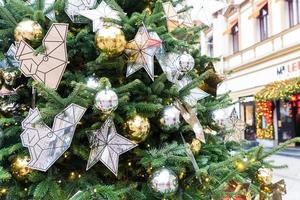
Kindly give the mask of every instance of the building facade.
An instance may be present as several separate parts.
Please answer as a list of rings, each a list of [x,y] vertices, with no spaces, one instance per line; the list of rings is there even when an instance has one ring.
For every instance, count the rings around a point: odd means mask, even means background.
[[[225,75],[226,79],[218,88],[218,93],[221,94],[230,91],[230,96],[234,102],[238,102],[237,107],[241,118],[246,122],[247,126],[245,133],[245,138],[249,140],[257,140],[261,143],[267,146],[273,146],[292,138],[300,135],[300,109],[300,105],[297,94],[287,92],[285,96],[281,94],[282,84],[291,80],[295,84],[294,78],[300,77],[300,0],[242,0],[238,1],[228,1],[228,6],[214,13],[212,25],[201,33],[201,50],[202,54],[219,58],[221,60],[215,64],[218,72]],[[278,85],[279,89],[272,92],[276,94],[262,94],[265,98],[255,98],[255,95],[259,93],[263,90],[267,93],[270,92],[266,87],[274,88],[273,83]],[[294,93],[300,92],[295,88]],[[267,98],[271,96],[275,98]]]

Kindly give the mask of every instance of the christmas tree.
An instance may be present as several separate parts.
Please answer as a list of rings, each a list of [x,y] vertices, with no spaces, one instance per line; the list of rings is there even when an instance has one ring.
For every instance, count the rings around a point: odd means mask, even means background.
[[[231,130],[225,129],[213,120],[213,111],[227,106],[231,103],[226,95],[216,97],[216,88],[223,78],[215,72],[213,64],[215,59],[200,55],[199,50],[199,32],[203,27],[194,26],[188,12],[192,8],[185,6],[184,1],[140,0],[89,0],[43,0],[3,0],[0,7],[0,53],[1,67],[0,80],[1,126],[0,145],[0,199],[110,199],[148,199],[247,199],[259,195],[265,199],[282,192],[284,183],[272,183],[270,178],[272,163],[266,162],[266,158],[299,139],[289,141],[268,152],[259,146],[244,152],[240,140],[229,136],[235,128],[236,119],[234,114],[230,120]]]

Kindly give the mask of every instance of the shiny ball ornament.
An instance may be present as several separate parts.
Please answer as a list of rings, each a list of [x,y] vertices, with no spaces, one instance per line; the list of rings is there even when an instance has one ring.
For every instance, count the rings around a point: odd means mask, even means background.
[[[244,172],[246,169],[246,164],[243,160],[239,160],[235,162],[235,167],[238,172]]]
[[[139,143],[144,141],[148,137],[150,130],[150,124],[148,119],[144,117],[137,115],[130,119],[126,122],[126,127],[127,137],[131,138],[129,139],[137,143]]]
[[[102,52],[109,56],[117,56],[121,54],[124,50],[127,42],[126,41],[125,36],[123,32],[120,28],[113,26],[104,26],[104,27],[100,29],[96,32],[95,39],[97,48],[101,50],[101,52]]]
[[[163,195],[169,195],[173,194],[177,191],[178,187],[178,178],[175,173],[171,170],[166,168],[161,168],[153,173],[150,177],[150,185],[151,187],[154,191]]]
[[[198,154],[200,152],[201,148],[201,141],[197,139],[194,138],[191,143],[190,146],[191,150],[193,153],[194,154]]]
[[[172,106],[166,106],[163,110],[162,114],[162,118],[160,120],[161,123],[164,128],[167,128],[178,127],[180,123],[180,112],[175,106],[171,105]]]
[[[109,89],[104,89],[100,91],[96,94],[95,101],[95,105],[99,110],[105,114],[109,114],[114,111],[117,108],[118,104],[118,97],[116,93],[113,90]]]
[[[263,168],[261,168],[257,171],[257,175],[256,175],[259,182],[260,183],[264,185],[267,185],[272,183],[272,171],[271,169],[262,167]]]
[[[195,64],[194,58],[191,56],[193,55],[191,55],[186,52],[183,53],[183,54],[178,57],[178,61],[177,70],[182,73],[185,73],[193,69]]]
[[[11,165],[12,172],[15,177],[20,180],[24,179],[26,176],[27,175],[32,172],[32,169],[28,168],[27,166],[30,161],[30,158],[26,156],[24,157],[18,157],[14,159]]]
[[[27,19],[26,19],[17,24],[17,25],[14,31],[14,37],[16,42],[21,42],[19,41],[24,40],[27,42],[29,41],[29,42],[42,39],[43,34],[43,30],[41,26],[37,22]]]

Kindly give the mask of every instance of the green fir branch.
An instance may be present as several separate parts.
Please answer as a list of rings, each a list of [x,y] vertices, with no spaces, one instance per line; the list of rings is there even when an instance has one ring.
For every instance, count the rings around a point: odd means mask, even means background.
[[[11,27],[15,27],[17,24],[17,22],[13,15],[9,10],[2,6],[0,6],[0,15],[2,19],[6,21],[7,25],[9,25]]]
[[[5,157],[9,156],[19,150],[23,148],[23,147],[21,143],[16,143],[16,144],[9,146],[10,147],[0,149],[0,161],[2,161]]]
[[[295,143],[300,142],[300,137],[296,137],[298,138],[294,138],[285,142],[281,144],[269,151],[264,153],[259,157],[256,159],[260,160],[264,160],[264,159],[273,155],[285,149],[290,146],[290,145]]]
[[[12,178],[10,177],[12,177],[10,173],[2,167],[0,167],[0,182],[6,181],[10,179]]]

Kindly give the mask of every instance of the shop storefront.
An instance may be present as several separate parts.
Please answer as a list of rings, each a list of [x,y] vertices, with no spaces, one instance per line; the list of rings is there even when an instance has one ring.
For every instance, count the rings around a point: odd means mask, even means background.
[[[256,107],[256,135],[257,139],[268,140],[274,140],[277,144],[293,138],[300,136],[300,77],[289,79],[288,80],[280,81],[267,85],[264,89],[260,91],[255,95]]]
[[[300,135],[300,68],[300,63],[299,50],[264,62],[259,63],[254,66],[237,71],[227,78],[225,81],[218,89],[219,94],[229,92],[231,99],[238,104],[239,117],[245,122],[246,126],[244,134],[244,138],[249,141],[259,142],[262,145],[271,147],[290,139]]]

